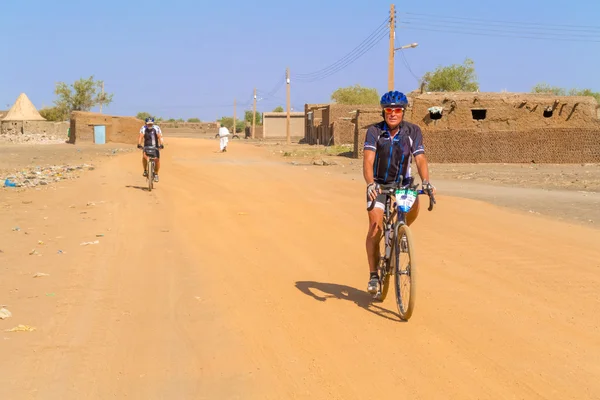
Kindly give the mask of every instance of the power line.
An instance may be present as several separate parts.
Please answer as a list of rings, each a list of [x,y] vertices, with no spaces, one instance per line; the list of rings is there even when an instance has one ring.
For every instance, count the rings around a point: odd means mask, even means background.
[[[357,54],[352,58],[347,60],[341,64],[336,67],[336,68],[318,75],[316,75],[309,77],[296,77],[296,80],[301,82],[310,83],[318,81],[326,78],[344,69],[351,64],[357,60],[369,51],[379,43],[383,39],[388,36],[388,32],[383,32],[380,36],[373,38],[369,43],[368,47],[365,47],[361,52]]]
[[[593,42],[597,43],[600,42],[600,38],[596,40],[572,39],[563,37],[552,38],[548,37],[535,36],[519,35],[506,35],[498,33],[491,33],[468,31],[463,30],[443,29],[430,28],[426,26],[424,27],[413,26],[409,26],[404,29],[423,31],[460,34],[475,36],[500,37],[523,39],[533,39],[540,40],[559,41],[582,42]]]
[[[494,23],[509,24],[527,26],[545,26],[549,29],[555,30],[558,28],[566,28],[600,30],[600,26],[571,25],[559,24],[547,24],[531,22],[522,22],[499,20],[488,20],[479,18],[467,17],[446,16],[430,14],[418,13],[405,12],[400,14],[408,15],[424,17],[431,17],[441,19],[457,20],[470,21],[480,21],[486,24]]]
[[[410,66],[407,59],[406,58],[402,49],[400,52],[400,53],[402,57],[404,65],[405,65],[407,69],[418,83],[419,83],[419,78],[415,75]]]
[[[439,29],[439,28],[456,29],[468,29],[476,32],[493,33],[513,34],[522,35],[534,35],[537,37],[544,37],[549,39],[568,38],[573,38],[577,40],[582,39],[600,39],[600,32],[594,35],[586,34],[570,34],[564,33],[542,32],[515,30],[512,28],[504,28],[496,26],[489,28],[483,28],[462,23],[458,26],[452,25],[448,23],[440,23],[438,22],[426,23],[411,21],[407,21],[402,24],[409,27],[409,28],[415,26],[428,28],[429,27]],[[495,28],[502,28],[500,29],[493,29]]]
[[[285,83],[285,73],[278,82],[274,87],[274,88],[269,91],[268,93],[269,95],[273,95],[276,94]]]
[[[320,70],[310,73],[303,73],[295,74],[295,77],[300,80],[308,80],[323,76],[328,76],[328,74],[337,72],[337,71],[353,62],[363,54],[365,49],[369,49],[373,47],[373,45],[379,41],[382,34],[386,29],[390,18],[386,18],[372,33],[350,52],[332,64]]]
[[[600,30],[588,29],[581,29],[554,27],[548,27],[529,25],[488,22],[471,22],[460,20],[454,20],[447,18],[437,18],[415,17],[409,16],[400,21],[405,23],[412,22],[417,24],[422,23],[447,24],[454,25],[458,25],[461,27],[470,26],[475,27],[482,26],[486,28],[501,28],[504,30],[523,30],[527,33],[534,33],[558,35],[571,34],[585,34],[580,36],[600,35]]]

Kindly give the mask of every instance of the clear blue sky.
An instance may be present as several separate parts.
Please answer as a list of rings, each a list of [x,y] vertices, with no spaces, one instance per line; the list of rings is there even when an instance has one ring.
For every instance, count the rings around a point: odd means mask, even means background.
[[[285,86],[270,97],[264,97],[283,80],[286,66],[290,67],[292,80],[291,93],[293,106],[301,111],[304,103],[328,102],[331,94],[336,88],[357,83],[383,91],[387,88],[388,42],[385,38],[353,63],[327,78],[313,82],[301,82],[295,74],[309,74],[322,69],[342,58],[376,30],[387,16],[391,1],[367,0],[286,2],[281,0],[233,1],[172,0],[168,1],[106,0],[102,2],[30,0],[20,0],[3,3],[0,31],[3,40],[0,67],[0,109],[5,109],[24,91],[38,108],[52,104],[56,81],[71,83],[81,77],[94,76],[105,81],[106,91],[114,93],[114,101],[105,112],[117,115],[133,115],[140,111],[147,111],[166,118],[195,117],[210,121],[232,113],[233,98],[240,103],[250,102],[255,85],[263,94],[258,110],[269,111],[278,105],[285,106]],[[600,92],[600,2],[575,0],[567,3],[556,0],[535,1],[507,0],[499,2],[431,0],[427,2],[395,2],[399,19],[396,46],[418,41],[419,47],[403,51],[412,70],[417,77],[438,66],[462,62],[466,56],[474,59],[482,91],[528,91],[538,81],[564,87],[590,88]],[[396,59],[396,88],[407,92],[418,87],[398,52]],[[527,31],[546,38],[571,38],[593,40],[597,42],[577,42],[473,35],[510,33],[523,37]],[[448,33],[459,29],[469,34]],[[493,24],[481,20],[506,21]],[[437,17],[424,17],[416,14],[432,14]]]

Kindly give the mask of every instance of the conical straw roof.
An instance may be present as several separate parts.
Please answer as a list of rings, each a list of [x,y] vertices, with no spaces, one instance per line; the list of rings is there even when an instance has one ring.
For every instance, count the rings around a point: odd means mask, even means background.
[[[36,108],[26,95],[25,93],[21,93],[17,99],[14,104],[1,121],[27,121],[46,120],[39,113]]]

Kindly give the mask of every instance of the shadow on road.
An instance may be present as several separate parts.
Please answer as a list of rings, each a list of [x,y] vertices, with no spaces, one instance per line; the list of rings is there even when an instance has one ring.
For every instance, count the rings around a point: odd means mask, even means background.
[[[148,187],[135,186],[131,185],[126,185],[127,188],[131,188],[145,191],[148,191]]]
[[[398,322],[403,322],[396,313],[374,304],[378,301],[373,299],[369,293],[344,285],[325,283],[310,281],[298,281],[295,285],[298,290],[318,301],[324,302],[328,299],[333,298],[343,300],[351,301],[365,310],[387,319]],[[324,293],[324,295],[316,294],[314,290]]]

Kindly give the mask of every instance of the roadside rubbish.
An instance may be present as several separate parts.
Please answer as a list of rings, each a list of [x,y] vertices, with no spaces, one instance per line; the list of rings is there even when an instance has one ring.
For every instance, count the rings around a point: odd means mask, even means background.
[[[26,325],[19,325],[15,327],[14,328],[5,330],[7,332],[31,332],[36,330],[36,328]]]
[[[12,313],[8,310],[6,308],[2,307],[1,309],[0,307],[0,319],[4,320],[4,319],[12,317]]]

